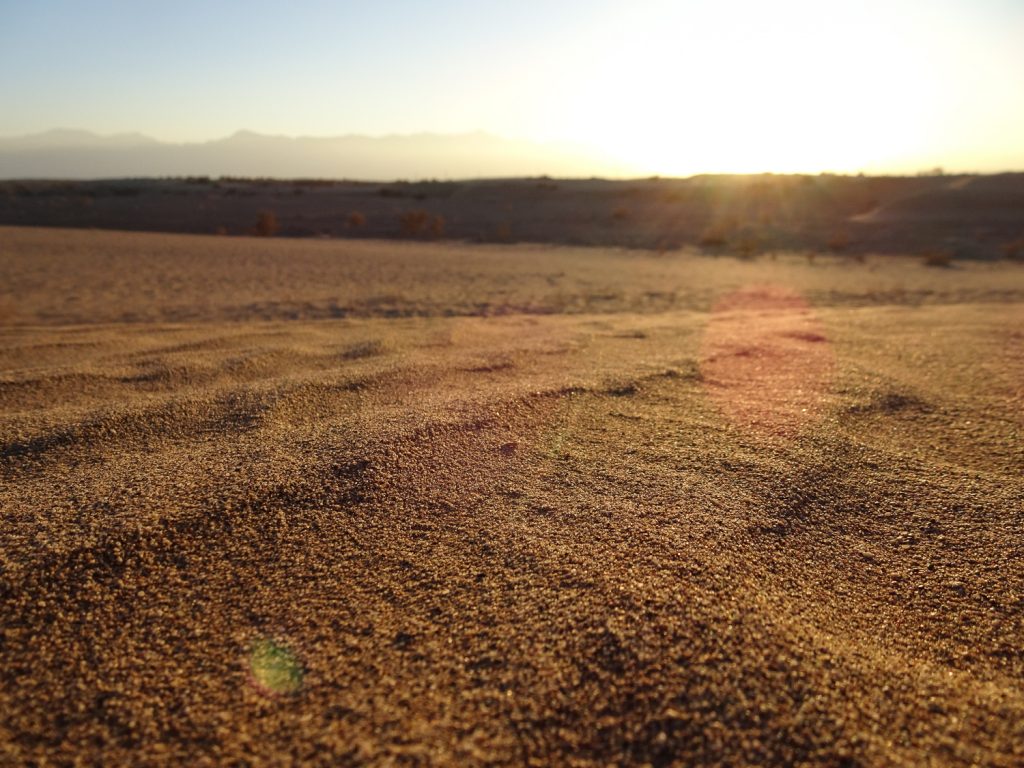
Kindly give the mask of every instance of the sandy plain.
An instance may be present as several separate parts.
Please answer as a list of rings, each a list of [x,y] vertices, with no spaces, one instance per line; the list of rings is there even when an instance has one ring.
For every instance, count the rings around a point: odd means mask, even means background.
[[[1024,270],[1019,264],[963,262],[944,270],[899,257],[738,259],[593,248],[260,239],[0,227],[0,764],[289,764],[1021,765],[1024,753]]]

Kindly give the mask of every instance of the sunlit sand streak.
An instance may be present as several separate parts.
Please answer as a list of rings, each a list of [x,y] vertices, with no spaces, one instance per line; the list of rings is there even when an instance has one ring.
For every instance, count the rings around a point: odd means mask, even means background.
[[[700,363],[703,382],[710,399],[732,425],[764,434],[791,437],[823,416],[826,398],[835,367],[834,351],[810,305],[795,291],[779,286],[757,286],[742,289],[725,296],[715,305],[701,345]]]

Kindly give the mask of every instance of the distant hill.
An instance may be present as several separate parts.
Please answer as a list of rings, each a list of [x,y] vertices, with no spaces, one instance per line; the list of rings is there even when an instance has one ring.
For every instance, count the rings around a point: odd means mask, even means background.
[[[136,133],[102,136],[86,131],[60,129],[24,137],[0,138],[0,179],[84,179],[202,175],[295,178],[342,178],[376,181],[553,175],[564,176],[623,175],[625,168],[574,145],[541,143],[506,139],[479,132],[461,135],[422,134],[397,136],[285,137],[240,131],[224,139],[198,143],[166,143]]]

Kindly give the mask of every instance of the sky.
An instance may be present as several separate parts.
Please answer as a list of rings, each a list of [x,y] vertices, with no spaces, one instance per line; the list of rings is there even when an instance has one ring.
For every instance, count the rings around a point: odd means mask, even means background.
[[[702,172],[822,172],[911,173],[939,166],[951,171],[1024,170],[1024,0],[862,0],[848,3],[817,0],[517,0],[414,0],[261,2],[0,0],[0,137],[77,127],[105,134],[137,131],[164,141],[189,142],[221,138],[242,129],[291,136],[378,135],[485,131],[502,137],[579,144],[640,174],[685,175]]]

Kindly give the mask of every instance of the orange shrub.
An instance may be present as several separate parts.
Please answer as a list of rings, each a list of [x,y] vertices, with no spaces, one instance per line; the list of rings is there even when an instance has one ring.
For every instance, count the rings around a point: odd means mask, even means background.
[[[258,214],[254,231],[256,235],[268,237],[273,236],[279,230],[279,225],[274,213],[270,211],[263,211]]]
[[[1014,261],[1024,261],[1024,236],[1014,241],[1005,244],[1002,248],[1005,258]]]
[[[408,237],[415,237],[421,235],[426,228],[429,222],[429,216],[425,211],[417,210],[403,212],[399,217],[400,230],[402,235]]]
[[[848,233],[844,230],[836,230],[830,237],[826,244],[829,249],[834,252],[838,252],[845,251],[850,243],[850,238]]]
[[[437,215],[432,218],[430,222],[430,235],[437,238],[443,237],[445,233],[445,220],[443,216]]]

